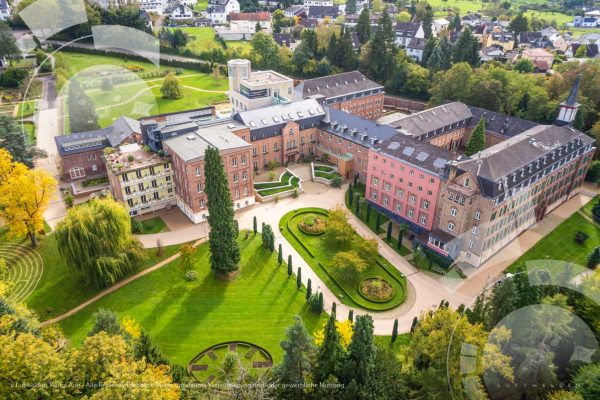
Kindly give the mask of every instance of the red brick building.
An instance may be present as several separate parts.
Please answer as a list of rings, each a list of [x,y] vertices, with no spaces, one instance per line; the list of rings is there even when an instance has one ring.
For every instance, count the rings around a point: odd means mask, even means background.
[[[294,91],[294,97],[296,100],[313,98],[321,104],[328,107],[344,111],[363,118],[375,120],[381,116],[383,110],[384,100],[384,87],[370,80],[357,70],[345,73],[306,80],[297,85]]]

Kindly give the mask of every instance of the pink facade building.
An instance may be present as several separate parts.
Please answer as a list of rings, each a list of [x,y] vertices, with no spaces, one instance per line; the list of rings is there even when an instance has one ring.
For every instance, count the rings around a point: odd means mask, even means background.
[[[386,214],[393,220],[400,223],[407,223],[414,232],[419,233],[431,231],[435,225],[437,201],[445,169],[446,163],[451,160],[451,153],[442,148],[398,134],[369,150],[368,171],[366,186],[366,197],[371,204]]]

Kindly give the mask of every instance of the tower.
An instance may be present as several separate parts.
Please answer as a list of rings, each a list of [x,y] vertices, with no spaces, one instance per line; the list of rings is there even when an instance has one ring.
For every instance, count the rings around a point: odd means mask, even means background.
[[[577,96],[580,82],[581,78],[581,75],[578,75],[575,81],[568,98],[566,101],[561,103],[559,109],[559,114],[554,124],[558,126],[562,126],[571,125],[575,119],[578,109],[580,105],[577,101]]]
[[[245,78],[249,78],[250,75],[251,65],[249,60],[239,59],[235,59],[233,60],[229,60],[227,64],[228,64],[229,90],[239,92],[240,89],[239,86],[240,81]]]

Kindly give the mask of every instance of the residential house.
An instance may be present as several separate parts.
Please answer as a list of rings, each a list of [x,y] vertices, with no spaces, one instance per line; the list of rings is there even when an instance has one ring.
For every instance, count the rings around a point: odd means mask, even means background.
[[[600,18],[593,16],[585,16],[583,17],[579,16],[575,16],[573,20],[573,26],[577,27],[586,28],[595,28],[599,26],[600,26]]]
[[[366,78],[363,74],[358,71],[353,71],[344,73],[317,78],[304,80],[295,87],[294,92],[294,99],[297,100],[310,98],[315,99],[321,104],[353,114],[368,119],[377,119],[381,116],[383,109],[384,90],[383,86]]]
[[[479,51],[479,55],[482,62],[495,61],[506,61],[506,54],[503,48],[499,46],[494,45],[489,47],[484,48]]]
[[[514,46],[514,37],[512,33],[507,31],[499,25],[495,25],[488,28],[489,32],[484,36],[483,47],[498,46],[502,47],[505,51],[509,51],[513,50]]]
[[[344,24],[349,27],[354,27],[357,25],[360,14],[353,14],[349,15],[345,16]],[[369,15],[369,19],[371,28],[375,28],[379,25],[379,21],[381,17],[381,13],[374,13]]]
[[[214,25],[222,25],[227,23],[227,16],[232,13],[240,13],[240,6],[238,0],[209,0],[206,12],[207,15]]]
[[[414,38],[424,38],[425,34],[421,23],[405,22],[398,22],[394,27],[396,38],[395,43],[399,46],[403,47],[407,47],[410,41]]]
[[[303,0],[303,4],[305,8],[314,7],[331,7],[335,4],[333,0]]]
[[[518,47],[523,48],[549,48],[553,46],[549,39],[542,34],[542,32],[521,32],[518,36]]]
[[[168,0],[140,0],[139,6],[141,10],[143,10],[149,13],[153,13],[159,15],[161,15],[166,12],[169,4]]]
[[[440,19],[435,19],[433,22],[433,27],[435,32],[438,34],[444,30],[448,29],[450,23],[447,19],[443,18],[438,18]]]
[[[539,48],[529,48],[522,51],[521,58],[530,60],[534,64],[536,72],[545,72],[549,70],[552,66],[554,62],[554,55],[546,50]]]
[[[406,54],[411,57],[415,60],[420,63],[423,58],[423,52],[425,47],[427,43],[427,39],[423,38],[415,38],[417,37],[411,39],[406,47]]]
[[[172,12],[170,17],[174,22],[191,21],[193,18],[193,10],[187,6],[183,4],[179,4]]]
[[[5,21],[11,18],[11,8],[8,2],[8,0],[0,0],[0,21]]]
[[[332,21],[336,19],[340,15],[340,11],[339,6],[312,6],[308,7],[308,13],[307,15],[309,19],[314,19],[321,22],[327,19]]]
[[[260,25],[262,29],[261,30],[267,33],[271,33],[272,31],[271,16],[269,12],[259,12],[257,13],[232,13],[228,16],[229,22],[229,26],[225,27],[220,26],[215,28],[216,34],[224,40],[250,40],[256,32],[256,26]]]
[[[288,18],[292,18],[297,16],[300,17],[304,15],[305,17],[306,13],[306,8],[302,5],[292,5],[284,10],[284,15]]]
[[[294,51],[297,46],[300,43],[294,39],[293,35],[289,33],[273,33],[273,38],[276,43],[280,46],[284,46],[288,47],[291,51]]]
[[[469,12],[469,13],[463,16],[462,19],[462,25],[467,25],[471,27],[475,27],[476,26],[481,25],[481,23],[485,22],[480,14],[474,13]]]

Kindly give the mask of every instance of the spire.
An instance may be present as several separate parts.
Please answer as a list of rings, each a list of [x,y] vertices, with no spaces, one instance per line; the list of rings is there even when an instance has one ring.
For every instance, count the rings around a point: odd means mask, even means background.
[[[565,104],[569,106],[573,106],[577,105],[577,98],[579,86],[581,78],[581,74],[578,74],[575,81],[570,93],[570,94]]]

